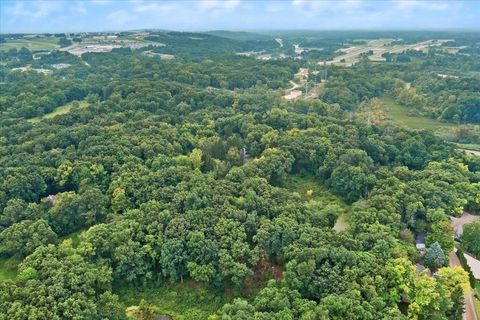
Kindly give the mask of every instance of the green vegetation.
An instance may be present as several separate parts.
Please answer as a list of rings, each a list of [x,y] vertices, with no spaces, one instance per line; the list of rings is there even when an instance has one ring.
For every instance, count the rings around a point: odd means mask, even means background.
[[[66,114],[70,112],[72,108],[80,108],[78,109],[84,108],[88,106],[88,102],[86,101],[74,101],[62,106],[58,107],[53,111],[44,115],[28,119],[28,121],[32,123],[36,123],[42,120],[47,119],[51,119],[59,115],[61,115]]]
[[[158,315],[167,315],[176,320],[200,320],[207,319],[209,315],[213,314],[225,304],[231,301],[233,297],[225,294],[213,291],[207,288],[201,283],[190,282],[186,283],[167,284],[150,288],[139,288],[130,286],[126,286],[115,291],[120,298],[120,302],[127,308],[133,305],[137,305],[141,299],[143,299],[153,304],[159,308]]]
[[[455,145],[460,149],[471,150],[476,151],[480,151],[480,144],[459,144],[459,143]]]
[[[332,193],[327,187],[323,185],[317,180],[313,176],[297,175],[290,175],[285,182],[286,187],[293,192],[297,192],[302,198],[305,201],[316,201],[322,204],[322,205],[337,204],[345,208],[347,207],[342,198]],[[313,191],[310,193],[309,191]]]
[[[475,96],[475,85],[470,80],[459,83],[462,99],[455,100],[455,118],[439,117],[440,109],[415,108],[417,102],[433,101],[453,92],[427,87],[423,74],[476,68],[476,42],[469,33],[459,35],[472,56],[439,52],[389,56],[385,63],[374,63],[364,57],[354,67],[322,66],[328,77],[317,99],[283,100],[283,92],[299,69],[318,67],[319,54],[290,53],[297,42],[310,47],[325,46],[320,55],[333,56],[338,48],[369,37],[386,38],[385,34],[320,33],[310,38],[301,32],[283,33],[283,48],[272,37],[216,32],[228,38],[210,34],[169,32],[151,32],[141,35],[158,45],[134,49],[125,46],[106,52],[87,52],[78,57],[55,50],[35,60],[30,49],[10,50],[0,53],[0,254],[4,277],[14,281],[0,281],[0,319],[153,319],[164,314],[179,319],[239,320],[246,319],[458,319],[462,310],[464,289],[470,278],[464,270],[442,266],[454,245],[449,217],[480,210],[480,160],[457,151],[457,147],[434,133],[450,126],[412,117],[420,131],[394,124],[400,120],[412,123],[398,105],[405,106],[415,114],[456,122],[450,129],[456,129],[461,122],[475,122],[465,96]],[[115,34],[56,34],[62,45],[137,36],[132,32]],[[385,123],[385,116],[371,117],[383,101],[391,104],[398,120]],[[423,259],[415,248],[414,237],[425,230],[428,255]],[[456,139],[460,143],[476,143],[477,131],[460,129]],[[239,50],[265,50],[273,59],[237,55]],[[437,272],[438,278],[414,271],[419,260]],[[391,33],[413,43],[426,35],[415,33]],[[53,70],[48,76],[30,70],[26,66]],[[149,52],[174,55],[176,59],[163,59]],[[404,92],[407,82],[420,91]],[[18,269],[10,268],[8,261],[19,261]]]
[[[393,98],[385,96],[380,98],[381,102],[385,104],[387,108],[387,113],[390,118],[397,124],[402,126],[406,126],[413,129],[426,130],[430,130],[438,134],[443,135],[448,133],[448,129],[454,127],[456,124],[447,123],[434,119],[422,116],[415,116],[411,114],[412,110],[395,102]]]
[[[63,237],[59,238],[59,243],[61,243],[66,240],[69,241],[71,241],[71,245],[73,248],[77,248],[80,244],[82,239],[82,234],[84,231],[85,230],[82,230],[74,232],[73,233]]]
[[[40,38],[23,38],[11,40],[8,40],[4,43],[0,43],[0,51],[7,51],[13,48],[19,50],[23,47],[27,48],[31,51],[47,51],[59,48],[58,39],[54,37],[42,37]]]
[[[335,230],[340,231],[345,230],[348,225],[348,212],[351,208],[346,204],[342,198],[334,194],[325,186],[312,176],[298,175],[290,175],[285,183],[286,187],[293,192],[297,192],[305,202],[309,203],[312,205],[318,205],[322,207],[326,207],[330,206],[335,209],[328,212],[330,221],[335,221],[334,228]],[[334,207],[338,205],[338,209]]]
[[[10,280],[14,280],[17,274],[17,269],[18,261],[17,261],[13,259],[0,258],[0,281]]]
[[[475,221],[464,226],[464,231],[462,237],[462,245],[464,246],[465,250],[477,257],[480,257],[480,221]]]

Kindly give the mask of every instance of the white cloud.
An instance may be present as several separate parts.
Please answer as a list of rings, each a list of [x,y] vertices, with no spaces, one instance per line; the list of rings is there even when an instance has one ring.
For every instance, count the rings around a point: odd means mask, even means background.
[[[107,15],[107,20],[113,24],[117,26],[123,26],[130,22],[134,21],[138,18],[124,10],[117,10]]]
[[[111,2],[111,0],[91,0],[89,1],[93,4],[99,5],[103,5],[110,4]]]
[[[286,9],[288,7],[284,4],[286,3],[281,3],[276,2],[272,3],[269,3],[266,7],[266,11],[269,13],[277,13],[282,11]]]
[[[361,0],[292,0],[292,6],[298,9],[312,14],[321,11],[326,11],[324,12],[333,11],[349,11],[362,8],[365,4],[365,1]]]
[[[140,3],[134,7],[134,11],[136,12],[143,13],[148,13],[160,15],[166,14],[171,12],[175,10],[176,6],[173,4],[168,4],[146,3]]]
[[[18,18],[22,18],[37,19],[47,16],[53,12],[56,11],[62,7],[62,3],[54,1],[37,1],[33,2],[16,2],[13,7],[9,7],[5,9],[8,16],[14,19]]]
[[[443,11],[449,9],[451,6],[452,2],[440,1],[430,1],[410,0],[395,0],[393,1],[399,9],[423,9],[437,11]]]
[[[72,12],[79,14],[86,14],[87,12],[87,8],[86,10],[85,3],[83,2],[74,2],[74,4],[70,8]]]
[[[198,4],[199,8],[206,11],[230,11],[240,6],[241,3],[240,0],[201,0]]]

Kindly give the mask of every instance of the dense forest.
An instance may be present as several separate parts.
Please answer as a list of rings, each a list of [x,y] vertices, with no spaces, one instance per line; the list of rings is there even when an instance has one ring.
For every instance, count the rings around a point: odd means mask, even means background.
[[[34,59],[35,54],[24,48],[0,53],[0,259],[19,263],[16,278],[0,282],[0,319],[155,319],[164,313],[150,301],[139,300],[129,314],[121,293],[177,283],[204,287],[229,299],[222,307],[206,316],[201,310],[170,316],[174,319],[242,320],[247,319],[461,319],[468,274],[461,268],[449,268],[447,256],[455,247],[449,217],[478,212],[480,204],[480,159],[458,151],[455,145],[426,130],[412,130],[389,123],[374,123],[353,115],[364,103],[386,95],[416,113],[454,123],[480,123],[479,54],[458,59],[456,54],[442,54],[437,48],[425,55],[412,53],[393,54],[381,65],[364,59],[351,68],[328,66],[328,78],[318,98],[286,101],[282,94],[301,67],[312,67],[318,57],[306,51],[301,59],[290,58],[265,60],[234,54],[240,51],[275,49],[276,42],[265,35],[252,39],[246,34],[233,35],[221,31],[209,34],[153,33],[146,40],[167,44],[136,49],[117,48],[107,53],[85,53],[79,57],[58,50]],[[340,200],[331,204],[315,198],[318,194],[291,191],[292,178],[310,179]],[[353,34],[344,39],[342,32],[327,40],[304,40],[312,46],[331,45],[323,54],[334,55],[337,48],[360,36]],[[478,223],[465,230],[470,252],[480,255]],[[426,232],[426,255],[422,255],[415,249],[415,236]],[[451,77],[438,76],[440,68],[462,72]],[[347,226],[339,231],[333,228],[340,217],[346,217]],[[176,55],[172,60],[144,53],[148,51]],[[50,113],[67,104],[69,112],[50,117]],[[416,271],[416,263],[424,265],[434,273]],[[286,34],[285,39],[294,43],[300,35]],[[70,67],[57,69],[49,66],[67,62]],[[52,69],[48,75],[34,70]]]

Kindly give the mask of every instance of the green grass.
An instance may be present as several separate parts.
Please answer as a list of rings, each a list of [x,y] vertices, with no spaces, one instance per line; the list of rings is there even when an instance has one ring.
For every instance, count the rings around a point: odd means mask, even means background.
[[[114,292],[119,295],[121,301],[126,308],[134,305],[138,305],[141,299],[143,299],[157,306],[160,310],[160,315],[168,315],[177,320],[203,320],[208,318],[208,316],[213,314],[225,304],[233,300],[234,296],[232,295],[221,294],[213,291],[201,284],[190,282],[183,282],[185,283],[166,284],[153,288],[139,288],[131,286],[124,286]]]
[[[18,50],[25,47],[31,51],[36,51],[51,50],[59,48],[58,42],[58,38],[21,38],[23,39],[8,40],[0,45],[0,51],[7,51],[12,48],[16,48]]]
[[[186,282],[172,284],[166,283],[148,288],[144,288],[136,286],[123,284],[113,291],[119,296],[119,298],[125,309],[131,306],[139,305],[141,298],[153,304],[159,308],[159,315],[168,315],[177,320],[202,320],[215,313],[225,304],[232,301],[236,296],[232,293],[222,293],[216,292],[210,289],[203,284],[191,281],[184,281]],[[77,248],[81,241],[81,235],[84,230],[81,230],[61,238],[60,240],[72,240],[72,247]]]
[[[28,119],[28,121],[32,123],[36,123],[40,121],[45,119],[49,119],[53,118],[58,115],[66,114],[70,112],[73,106],[73,102],[71,102],[63,106],[56,108],[53,112],[40,116]],[[88,106],[88,102],[84,101],[79,101],[79,108],[84,108]]]
[[[290,175],[287,179],[286,184],[286,188],[294,192],[298,192],[304,201],[308,201],[312,200],[321,202],[327,204],[331,204],[335,203],[344,206],[346,206],[345,202],[340,197],[335,195],[331,192],[314,177],[309,175],[305,176],[299,175]],[[313,192],[312,196],[308,196],[307,193],[308,190],[312,190]]]
[[[456,146],[460,149],[471,150],[476,151],[480,151],[480,144],[465,144],[455,143]]]
[[[340,231],[345,230],[348,225],[348,212],[350,208],[341,197],[337,196],[327,189],[327,187],[322,184],[312,176],[291,175],[287,178],[286,185],[287,189],[298,193],[304,201],[315,201],[320,203],[324,206],[331,204],[337,204],[345,210],[345,213],[338,217],[334,227],[335,230]],[[314,192],[309,196],[306,192],[310,190]]]
[[[81,234],[86,230],[81,230],[76,232],[75,232],[60,238],[59,241],[60,239],[59,243],[63,242],[65,240],[71,240],[72,242],[72,246],[73,248],[77,248],[79,245],[81,241]]]
[[[19,261],[12,259],[0,258],[0,281],[11,280],[15,279],[17,274],[17,269],[19,262]]]
[[[430,130],[442,135],[446,134],[450,128],[455,127],[455,124],[447,123],[442,122],[438,120],[426,117],[418,116],[410,116],[408,113],[409,109],[396,103],[393,98],[384,96],[379,99],[387,106],[387,114],[396,124],[406,126],[413,129],[421,129]]]

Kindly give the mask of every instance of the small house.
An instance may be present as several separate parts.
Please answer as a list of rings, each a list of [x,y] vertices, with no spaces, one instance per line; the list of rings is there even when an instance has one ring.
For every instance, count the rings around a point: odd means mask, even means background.
[[[426,235],[426,231],[424,230],[423,230],[417,234],[416,241],[416,247],[419,252],[424,253],[426,249],[425,240]]]

